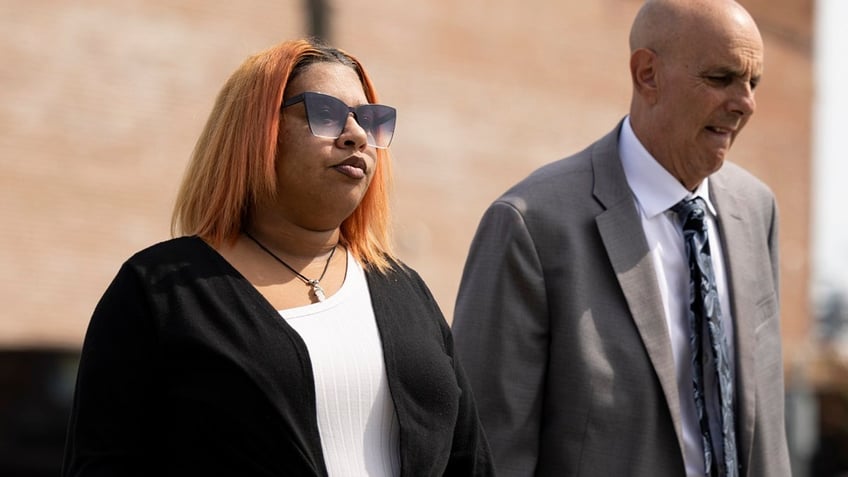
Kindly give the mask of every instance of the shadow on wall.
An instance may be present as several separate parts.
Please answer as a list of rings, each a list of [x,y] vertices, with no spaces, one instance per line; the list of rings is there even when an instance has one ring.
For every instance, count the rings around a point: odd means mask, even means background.
[[[72,402],[79,357],[79,351],[63,349],[43,349],[12,349],[0,350],[0,475],[22,477],[58,476],[61,468],[66,430]]]

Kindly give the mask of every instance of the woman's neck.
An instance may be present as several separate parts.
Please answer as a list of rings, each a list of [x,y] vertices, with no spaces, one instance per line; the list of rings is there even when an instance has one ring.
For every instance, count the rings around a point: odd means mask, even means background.
[[[273,222],[266,220],[253,220],[245,229],[257,240],[276,253],[284,254],[290,258],[303,259],[310,259],[330,253],[339,242],[340,234],[340,228],[325,230],[310,230],[287,221],[279,220]]]

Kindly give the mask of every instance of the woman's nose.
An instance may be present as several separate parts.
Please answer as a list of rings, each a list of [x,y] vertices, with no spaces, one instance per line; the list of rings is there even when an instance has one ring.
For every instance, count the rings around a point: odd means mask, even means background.
[[[352,146],[357,149],[362,149],[367,147],[367,134],[357,121],[352,111],[348,116],[341,134],[338,139],[343,147],[348,147]]]

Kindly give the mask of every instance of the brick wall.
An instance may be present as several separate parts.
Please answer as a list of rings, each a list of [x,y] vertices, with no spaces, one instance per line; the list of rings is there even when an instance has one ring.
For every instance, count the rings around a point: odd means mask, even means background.
[[[246,56],[281,40],[306,34],[305,2],[219,1],[5,1],[0,1],[0,48],[5,61],[0,73],[0,304],[0,345],[51,344],[78,346],[94,305],[125,258],[142,247],[167,238],[171,205],[188,156],[221,84]],[[446,315],[450,316],[468,244],[484,209],[500,192],[538,166],[577,151],[611,129],[628,109],[630,93],[627,42],[629,26],[640,2],[633,0],[560,1],[432,0],[424,2],[353,0],[331,2],[330,40],[361,58],[369,69],[384,100],[400,108],[399,129],[392,149],[396,165],[395,224],[400,255],[427,280]],[[781,209],[782,289],[785,340],[789,351],[806,339],[811,320],[808,307],[811,80],[811,0],[750,1],[746,3],[761,24],[766,44],[766,70],[758,95],[758,112],[738,140],[731,157],[764,179],[776,192]]]

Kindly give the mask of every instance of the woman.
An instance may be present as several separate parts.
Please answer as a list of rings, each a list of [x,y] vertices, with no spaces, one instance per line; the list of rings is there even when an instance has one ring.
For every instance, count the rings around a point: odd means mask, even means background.
[[[196,147],[177,200],[173,220],[174,232],[186,235],[151,247],[131,257],[123,266],[95,309],[84,343],[65,458],[64,475],[227,475],[250,476],[328,475],[484,475],[492,473],[488,450],[465,377],[454,357],[451,333],[434,299],[418,275],[393,257],[389,244],[387,191],[390,177],[389,145],[394,131],[395,109],[376,104],[376,91],[360,62],[346,53],[315,42],[302,40],[283,43],[248,59],[224,85]]]

